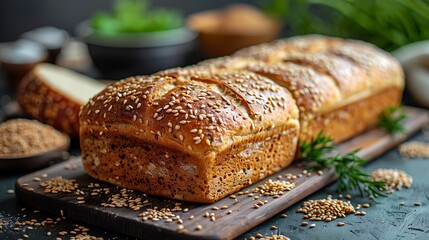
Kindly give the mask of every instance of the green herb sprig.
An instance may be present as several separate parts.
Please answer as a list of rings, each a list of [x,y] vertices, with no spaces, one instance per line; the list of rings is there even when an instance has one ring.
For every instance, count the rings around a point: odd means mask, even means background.
[[[288,26],[292,35],[303,34],[316,33],[348,38],[355,38],[364,40],[373,43],[382,48],[389,51],[394,50],[406,44],[418,41],[429,39],[429,29],[427,26],[429,19],[429,1],[399,0],[342,0],[283,0],[283,9],[287,9],[287,13],[281,12],[274,12],[281,15]],[[273,12],[273,6],[281,6],[281,0],[271,0],[269,1],[264,1],[268,13]]]
[[[407,117],[407,116],[404,112],[402,106],[393,106],[386,109],[385,109],[381,115],[379,120],[378,125],[386,130],[391,134],[396,134],[403,133],[405,130],[403,123]]]
[[[356,190],[358,190],[363,196],[365,191],[370,196],[375,198],[379,197],[383,197],[387,196],[383,192],[387,186],[384,182],[374,181],[371,178],[362,168],[366,161],[358,156],[357,155],[358,150],[353,151],[344,155],[337,155],[330,157],[325,156],[333,151],[335,148],[332,144],[332,138],[325,136],[322,130],[316,138],[312,138],[309,142],[303,141],[300,146],[300,150],[302,158],[310,162],[310,169],[312,170],[316,169],[333,168],[338,177],[339,185],[338,183],[337,191],[342,192]]]

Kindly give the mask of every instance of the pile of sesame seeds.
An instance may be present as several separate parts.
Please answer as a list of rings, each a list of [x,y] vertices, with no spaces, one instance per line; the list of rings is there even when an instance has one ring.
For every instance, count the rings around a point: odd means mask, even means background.
[[[70,237],[70,240],[102,240],[103,238],[93,236],[89,235],[78,234],[78,235]]]
[[[259,233],[254,236],[249,237],[249,240],[261,239],[266,240],[290,240],[290,238],[286,237],[287,236],[276,234],[275,236],[274,234],[269,236],[263,236],[263,235]]]
[[[400,154],[404,157],[407,158],[429,158],[429,144],[427,143],[416,141],[412,141],[410,142],[404,143],[400,145],[398,149]]]
[[[134,197],[128,194],[133,192],[133,190],[129,190],[129,189],[124,188],[120,190],[120,193],[114,194],[110,196],[106,202],[101,203],[101,206],[106,207],[116,208],[120,208],[127,207],[135,211],[136,211],[140,210],[143,206],[149,204],[149,200],[145,199],[143,201],[142,197]],[[98,191],[93,191],[92,195],[98,195]],[[97,194],[93,194],[93,193],[97,193]]]
[[[253,193],[259,193],[265,196],[273,196],[274,198],[278,198],[279,196],[284,194],[286,191],[290,191],[291,190],[295,187],[295,183],[292,183],[288,181],[284,181],[276,180],[274,181],[270,179],[269,180],[264,183],[265,184],[260,185],[252,190]]]
[[[66,136],[48,125],[43,124],[35,120],[19,119],[14,119],[0,124],[0,157],[6,158],[10,157],[27,156],[41,153],[52,150],[67,143],[68,140]]]
[[[395,189],[399,190],[403,187],[408,188],[410,187],[413,181],[412,177],[411,177],[405,172],[400,170],[394,169],[377,169],[377,170],[372,171],[371,176],[374,181],[380,181],[385,182],[388,188],[388,193],[390,193]]]
[[[80,187],[75,179],[65,179],[60,176],[52,178],[51,179],[45,182],[40,183],[40,187],[45,188],[44,192],[47,193],[53,193],[55,194],[61,192],[66,193],[70,193],[78,189]]]
[[[338,218],[344,218],[348,214],[355,213],[355,209],[350,201],[345,202],[341,200],[336,199],[332,199],[330,195],[326,199],[312,200],[307,201],[303,203],[302,207],[297,210],[298,213],[302,213],[304,214],[303,218],[308,219],[312,221],[324,221],[329,222]]]
[[[183,224],[183,221],[179,215],[175,214],[175,213],[183,211],[187,213],[188,209],[182,209],[181,207],[181,203],[176,203],[174,208],[170,209],[171,208],[158,208],[156,205],[155,207],[146,209],[145,211],[139,214],[143,221],[145,221],[149,220],[155,222],[162,220],[164,220],[164,222],[171,222],[175,221],[180,224]]]

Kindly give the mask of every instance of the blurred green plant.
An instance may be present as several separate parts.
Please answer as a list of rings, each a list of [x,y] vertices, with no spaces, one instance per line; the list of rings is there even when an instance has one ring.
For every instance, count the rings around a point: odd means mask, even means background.
[[[178,28],[183,26],[183,17],[177,10],[157,9],[151,9],[148,0],[116,0],[116,1],[111,12],[96,12],[91,18],[91,26],[97,31],[109,34],[128,33],[149,32],[160,31]]]
[[[283,17],[292,34],[303,34],[316,33],[348,38],[353,38],[360,39],[371,42],[386,50],[393,50],[408,43],[422,40],[429,39],[429,0],[272,0],[265,3],[263,8],[268,13]],[[274,6],[278,7],[276,10]]]

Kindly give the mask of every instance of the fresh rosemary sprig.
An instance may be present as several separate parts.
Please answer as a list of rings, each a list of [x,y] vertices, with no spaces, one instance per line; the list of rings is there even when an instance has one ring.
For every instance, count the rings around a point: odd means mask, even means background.
[[[405,114],[401,105],[397,106],[395,106],[389,107],[383,111],[383,112],[380,117],[378,124],[381,127],[387,130],[390,134],[395,134],[402,133],[406,130],[405,129],[403,125],[403,121],[407,118],[407,115]]]
[[[324,135],[322,131],[321,131],[315,139],[313,137],[310,142],[303,141],[300,147],[301,155],[303,159],[310,161],[310,169],[315,170],[313,169],[333,168],[338,177],[339,183],[337,189],[340,192],[355,190],[357,189],[362,195],[366,192],[370,196],[375,197],[383,197],[387,196],[383,192],[385,189],[385,182],[372,181],[371,177],[363,170],[362,166],[365,164],[366,160],[359,157],[356,154],[358,150],[342,155],[337,154],[337,155],[331,157],[327,156],[334,148],[331,138]]]
[[[328,136],[325,136],[323,130],[318,133],[318,134],[316,138],[311,138],[310,142],[307,143],[305,140],[300,143],[300,150],[301,158],[313,160],[314,159],[318,159],[322,158],[323,154],[330,151],[334,149],[334,147],[332,144],[332,138]]]

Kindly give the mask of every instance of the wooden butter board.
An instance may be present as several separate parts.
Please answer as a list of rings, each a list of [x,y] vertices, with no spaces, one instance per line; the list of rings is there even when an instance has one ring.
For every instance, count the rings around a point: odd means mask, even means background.
[[[148,208],[159,207],[174,208],[176,201],[149,196],[135,192],[129,193],[129,196],[141,197],[150,201],[138,211],[134,211],[129,208],[122,208],[102,207],[101,203],[106,202],[111,195],[120,192],[120,188],[104,183],[99,182],[87,175],[82,167],[80,157],[73,159],[19,178],[16,183],[16,195],[21,202],[32,207],[57,214],[62,212],[65,217],[105,228],[139,238],[152,239],[232,239],[247,231],[318,190],[335,180],[334,171],[325,171],[321,176],[314,173],[310,176],[305,176],[292,180],[297,185],[292,190],[286,192],[278,198],[267,196],[262,196],[257,200],[247,194],[240,195],[236,194],[236,200],[227,197],[213,204],[199,204],[182,202],[182,209],[188,208],[188,211],[175,212],[183,221],[184,231],[176,230],[179,224],[175,221],[171,222],[143,220],[138,215]],[[380,129],[373,129],[343,143],[338,145],[340,153],[346,153],[360,148],[358,155],[367,159],[373,159],[405,140],[429,122],[429,116],[427,111],[410,107],[403,108],[408,116],[404,125],[406,130],[404,134],[393,136]],[[34,181],[35,177],[41,178],[42,174],[47,174],[46,178],[41,179],[45,181],[53,177],[60,176],[66,179],[76,179],[80,189],[84,192],[85,203],[79,204],[75,193],[44,193],[44,189],[39,186],[39,182]],[[277,176],[282,175],[282,180],[286,180],[284,176],[288,173],[297,175],[306,169],[297,162],[272,176],[241,190],[250,192],[254,188],[270,179],[277,180]],[[87,187],[91,183],[99,183],[102,188],[110,188],[110,194],[91,195],[92,188]],[[215,214],[216,218],[214,222],[209,218],[204,216],[206,212]],[[254,204],[267,199],[267,203],[255,209]],[[195,230],[196,225],[202,225],[202,230]],[[212,210],[216,206],[220,210]],[[194,219],[188,220],[192,214]],[[220,208],[228,205],[227,209]]]

